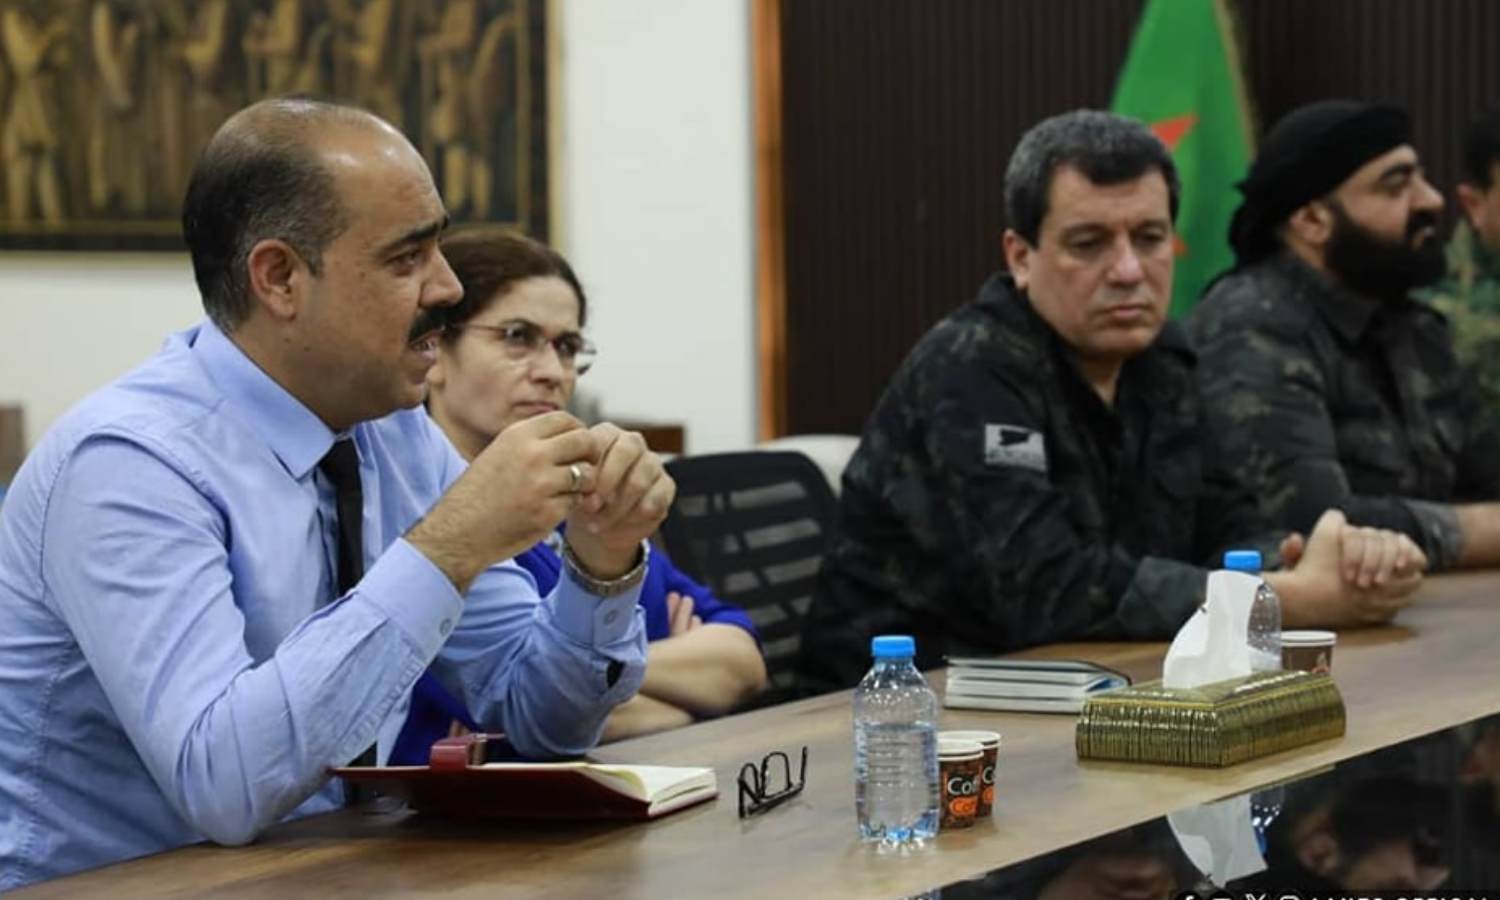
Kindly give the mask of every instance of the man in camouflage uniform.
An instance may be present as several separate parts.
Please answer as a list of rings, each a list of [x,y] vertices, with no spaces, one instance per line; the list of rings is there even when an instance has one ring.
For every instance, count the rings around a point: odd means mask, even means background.
[[[1443,316],[1409,296],[1412,289],[1440,278],[1444,265],[1437,227],[1442,198],[1423,177],[1403,110],[1353,101],[1323,101],[1293,111],[1272,129],[1241,188],[1245,198],[1230,227],[1237,267],[1213,284],[1188,320],[1200,358],[1199,377],[1210,427],[1219,438],[1213,469],[1257,496],[1263,513],[1279,528],[1305,528],[1327,508],[1339,508],[1355,523],[1401,531],[1417,541],[1436,568],[1500,563],[1500,486],[1500,434],[1483,416],[1476,388],[1455,358]]]
[[[892,378],[844,475],[840,536],[824,567],[820,591],[809,614],[799,674],[806,690],[846,687],[868,666],[868,640],[877,633],[906,632],[917,638],[919,666],[937,665],[944,655],[1000,651],[1067,639],[1162,639],[1170,636],[1203,600],[1204,569],[1224,547],[1251,542],[1273,553],[1278,541],[1261,523],[1253,503],[1211,493],[1201,474],[1203,426],[1193,378],[1194,358],[1177,326],[1164,320],[1170,294],[1178,181],[1165,147],[1141,123],[1102,112],[1080,111],[1046,120],[1023,137],[1007,169],[1005,254],[1011,273],[991,277],[975,302],[954,312],[921,340]],[[1349,532],[1334,513],[1315,530],[1295,571],[1272,574],[1290,625],[1387,619],[1419,578],[1420,553],[1405,539]],[[1340,545],[1355,566],[1385,564],[1382,586],[1360,590],[1340,577]],[[1340,542],[1362,538],[1372,550],[1364,558]]]
[[[1448,317],[1458,359],[1476,373],[1486,410],[1492,417],[1500,413],[1500,106],[1473,120],[1466,134],[1464,149],[1464,178],[1456,190],[1465,217],[1456,228],[1447,250],[1448,276],[1433,288],[1419,294]]]

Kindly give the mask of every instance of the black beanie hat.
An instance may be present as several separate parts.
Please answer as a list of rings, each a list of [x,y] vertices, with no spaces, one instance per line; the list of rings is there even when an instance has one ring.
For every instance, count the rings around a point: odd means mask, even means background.
[[[1245,198],[1231,220],[1229,239],[1239,266],[1249,265],[1275,252],[1278,246],[1274,229],[1305,204],[1330,192],[1371,159],[1410,141],[1410,123],[1406,112],[1393,106],[1349,100],[1325,100],[1305,105],[1285,115],[1267,134],[1247,177],[1236,186]]]

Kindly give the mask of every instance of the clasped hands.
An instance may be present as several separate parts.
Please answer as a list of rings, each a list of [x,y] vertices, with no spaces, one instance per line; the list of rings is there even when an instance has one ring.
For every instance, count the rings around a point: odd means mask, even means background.
[[[1385,623],[1411,602],[1429,562],[1420,548],[1402,533],[1349,524],[1341,510],[1325,510],[1308,537],[1293,533],[1280,544],[1284,568],[1265,577],[1281,598],[1285,627],[1352,627]]]
[[[566,520],[568,542],[579,563],[594,577],[605,580],[622,576],[637,564],[641,541],[657,530],[675,496],[675,484],[640,434],[605,423],[588,428],[567,412],[556,411],[517,422],[506,428],[482,451],[421,522],[408,533],[407,539],[447,574],[461,592],[484,567],[527,550]]]

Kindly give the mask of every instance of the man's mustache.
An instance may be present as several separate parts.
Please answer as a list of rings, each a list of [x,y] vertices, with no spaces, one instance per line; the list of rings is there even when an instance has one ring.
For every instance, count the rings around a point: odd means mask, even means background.
[[[441,331],[445,326],[447,320],[440,309],[429,309],[420,313],[414,323],[409,333],[409,342],[414,342],[423,336],[436,331]]]
[[[1432,236],[1435,240],[1440,222],[1438,215],[1433,211],[1414,211],[1409,217],[1405,235],[1410,239],[1415,237],[1423,228],[1431,227],[1434,232]]]

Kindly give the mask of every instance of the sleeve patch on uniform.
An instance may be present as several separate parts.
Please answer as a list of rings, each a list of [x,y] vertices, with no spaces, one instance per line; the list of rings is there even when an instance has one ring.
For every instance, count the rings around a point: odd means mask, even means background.
[[[986,424],[984,434],[984,460],[986,465],[1016,467],[1044,473],[1048,470],[1043,436],[1039,431],[1022,427],[1002,424]]]

